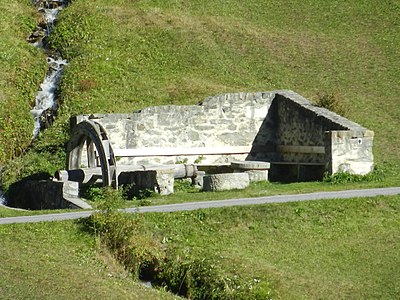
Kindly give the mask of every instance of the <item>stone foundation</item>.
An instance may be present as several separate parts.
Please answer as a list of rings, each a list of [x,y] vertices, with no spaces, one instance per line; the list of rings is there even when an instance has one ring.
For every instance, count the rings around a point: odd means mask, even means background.
[[[26,181],[19,182],[10,187],[10,200],[7,204],[8,206],[33,210],[54,209],[68,209],[87,208],[91,208],[91,206],[79,198],[79,187],[78,182],[73,182],[69,181],[65,182],[55,182],[51,180],[24,180]]]

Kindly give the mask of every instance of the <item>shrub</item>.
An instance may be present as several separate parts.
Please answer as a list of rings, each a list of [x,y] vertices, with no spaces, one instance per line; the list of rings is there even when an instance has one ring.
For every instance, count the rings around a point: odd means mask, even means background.
[[[342,116],[346,116],[346,111],[342,98],[337,95],[338,94],[322,92],[317,92],[317,97],[315,103],[318,107],[322,107],[334,112]]]
[[[108,188],[93,188],[88,194],[92,195],[94,201],[98,202],[98,206],[100,211],[94,214],[89,218],[82,222],[85,230],[94,233],[99,239],[102,245],[109,249],[120,263],[138,279],[141,273],[148,273],[148,270],[156,270],[159,261],[163,259],[164,252],[161,244],[141,230],[140,220],[138,215],[129,214],[118,211],[116,208],[120,206],[121,201],[123,201],[122,192],[106,187]]]
[[[247,279],[237,275],[229,274],[220,267],[219,261],[211,258],[197,258],[190,255],[183,256],[176,252],[169,254],[167,258],[161,266],[161,269],[157,275],[155,282],[158,285],[179,295],[192,299],[233,299],[237,300],[244,299],[271,299],[272,291],[269,282],[255,278]]]

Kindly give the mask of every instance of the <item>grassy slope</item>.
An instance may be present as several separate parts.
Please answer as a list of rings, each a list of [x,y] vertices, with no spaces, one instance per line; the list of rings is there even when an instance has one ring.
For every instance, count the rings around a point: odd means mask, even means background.
[[[0,166],[7,160],[21,154],[30,142],[33,129],[33,122],[29,111],[34,103],[38,87],[45,74],[47,68],[45,58],[40,51],[28,44],[25,39],[31,32],[36,23],[34,16],[36,14],[30,2],[27,0],[23,1],[0,1],[0,8],[0,123]]]
[[[398,299],[400,292],[398,281],[400,277],[400,247],[399,230],[400,196],[393,197],[379,197],[372,199],[353,199],[281,204],[206,210],[165,214],[147,214],[143,218],[150,231],[157,234],[159,240],[166,241],[169,246],[181,248],[181,256],[212,257],[216,264],[220,264],[229,272],[250,279],[255,278],[272,282],[275,293],[283,299]]]
[[[378,5],[365,0],[352,3],[343,0],[333,1],[292,1],[288,4],[283,1],[179,1],[116,1],[96,0],[92,1],[74,1],[64,14],[53,41],[55,45],[62,47],[70,62],[62,84],[62,98],[66,114],[101,112],[128,112],[145,106],[165,104],[192,104],[210,95],[227,92],[290,89],[312,99],[318,91],[334,92],[343,98],[348,108],[349,118],[376,131],[376,160],[380,163],[387,161],[399,163],[400,159],[398,145],[391,142],[396,138],[399,127],[400,111],[398,104],[400,68],[398,59],[400,38],[396,31],[400,6],[392,1],[380,1]]]
[[[9,164],[4,177],[6,186],[17,179],[38,172],[53,174],[56,169],[63,168],[65,163],[64,144],[67,139],[68,118],[74,114],[100,112],[129,112],[149,105],[178,104],[193,104],[210,95],[228,92],[291,89],[311,99],[319,92],[334,93],[343,99],[349,118],[375,131],[375,159],[378,164],[386,162],[400,165],[400,152],[396,140],[399,127],[400,111],[398,104],[400,68],[399,61],[400,38],[396,31],[399,6],[392,1],[380,1],[378,5],[365,0],[353,4],[343,0],[331,1],[260,1],[173,1],[75,0],[62,14],[51,40],[52,45],[62,50],[69,63],[61,83],[60,99],[61,105],[60,114],[54,127],[43,134],[30,154]],[[16,128],[23,133],[28,127],[17,124]],[[10,126],[4,133],[13,134]],[[6,108],[6,114],[15,115]]]
[[[169,294],[145,288],[133,282],[129,275],[106,254],[97,252],[95,239],[81,232],[78,226],[71,222],[59,222],[55,223],[8,225],[0,227],[0,238],[1,242],[0,253],[0,295],[1,299],[146,299],[176,299]]]

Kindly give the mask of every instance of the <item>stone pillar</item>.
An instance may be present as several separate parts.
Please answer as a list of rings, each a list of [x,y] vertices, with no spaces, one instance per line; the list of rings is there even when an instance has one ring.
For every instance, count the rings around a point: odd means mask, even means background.
[[[331,131],[327,132],[327,136],[325,148],[329,163],[329,172],[332,174],[339,172],[350,172],[350,173],[363,175],[373,171],[373,156],[372,149],[374,132],[369,130],[366,130],[362,132],[349,130],[347,131]]]
[[[166,195],[170,194],[174,192],[174,170],[175,169],[172,168],[168,169],[156,170],[156,182],[155,189],[158,193],[162,195]]]

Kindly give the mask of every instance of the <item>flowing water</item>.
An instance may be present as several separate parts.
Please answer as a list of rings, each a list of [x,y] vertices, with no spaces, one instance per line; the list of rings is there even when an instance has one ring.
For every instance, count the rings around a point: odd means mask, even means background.
[[[64,66],[68,63],[61,58],[57,58],[47,57],[47,61],[49,66],[49,70],[44,80],[40,86],[40,89],[36,97],[35,102],[35,107],[31,111],[33,117],[35,121],[35,125],[33,133],[33,137],[35,138],[39,135],[40,130],[49,127],[53,123],[54,119],[54,115],[56,114],[58,107],[58,102],[56,98],[56,94],[59,81],[62,75]]]
[[[6,201],[2,190],[0,188],[0,206],[3,205],[7,204],[6,203]]]
[[[47,128],[52,125],[58,108],[58,102],[56,96],[59,81],[63,73],[64,68],[68,63],[60,55],[52,53],[47,47],[46,41],[53,29],[58,13],[68,4],[68,0],[33,0],[33,4],[38,8],[38,13],[43,14],[43,22],[37,26],[36,30],[26,39],[36,47],[42,49],[48,54],[47,61],[49,69],[41,85],[35,100],[35,105],[32,109],[31,112],[35,122],[35,125],[33,133],[33,139],[36,138],[41,130]]]

